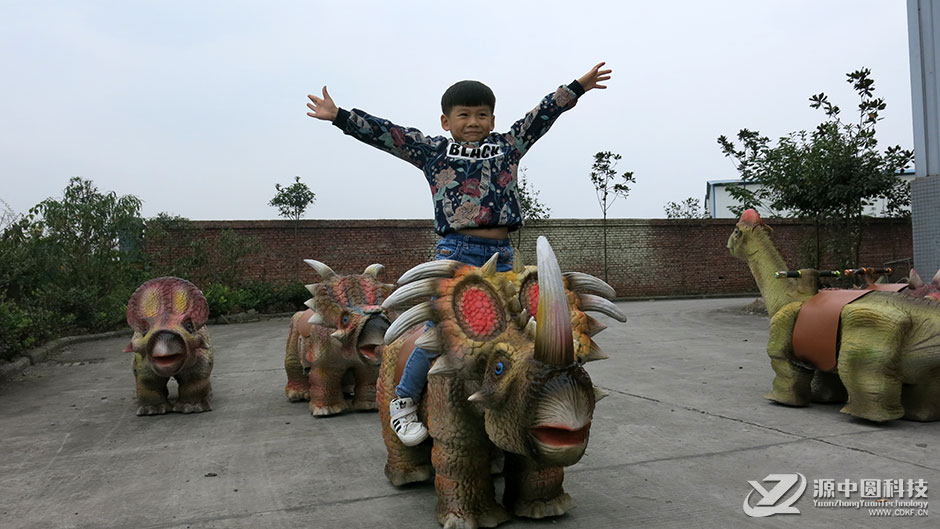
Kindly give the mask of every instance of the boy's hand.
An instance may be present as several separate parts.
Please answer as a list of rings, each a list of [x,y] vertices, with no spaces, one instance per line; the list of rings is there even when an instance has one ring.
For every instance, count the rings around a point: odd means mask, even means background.
[[[599,84],[600,82],[609,80],[610,78],[611,69],[601,70],[600,69],[606,62],[602,62],[595,66],[588,72],[578,79],[579,84],[581,85],[585,92],[595,88],[602,89],[606,89],[608,86]]]
[[[328,93],[326,85],[322,90],[323,95],[322,99],[313,95],[307,95],[311,102],[306,105],[311,111],[306,114],[311,117],[332,122],[337,116],[339,110]]]

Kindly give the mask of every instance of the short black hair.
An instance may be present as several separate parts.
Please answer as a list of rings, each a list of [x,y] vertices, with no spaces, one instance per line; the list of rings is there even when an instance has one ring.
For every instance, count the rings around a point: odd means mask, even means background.
[[[488,106],[491,112],[495,111],[495,96],[492,90],[487,86],[479,81],[471,80],[464,80],[456,83],[447,89],[444,93],[441,99],[441,105],[443,114],[448,115],[453,107],[457,105],[470,106]]]

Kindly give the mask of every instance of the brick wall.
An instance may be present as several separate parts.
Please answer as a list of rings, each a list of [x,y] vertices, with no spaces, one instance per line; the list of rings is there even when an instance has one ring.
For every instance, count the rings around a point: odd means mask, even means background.
[[[430,220],[304,220],[297,222],[273,220],[269,221],[193,221],[193,232],[176,234],[169,246],[147,248],[151,253],[168,256],[183,250],[194,237],[211,241],[226,230],[257,239],[263,250],[242,261],[239,267],[241,278],[280,283],[297,281],[315,282],[319,276],[301,260],[311,258],[324,262],[339,273],[359,273],[372,263],[381,263],[387,268],[383,279],[392,283],[408,269],[431,258],[437,239]],[[725,246],[736,221],[732,219],[680,220],[652,219],[609,219],[607,225],[608,281],[623,298],[663,296],[720,295],[757,292],[757,288],[745,263],[732,258]],[[518,256],[526,263],[535,264],[535,239],[544,234],[552,244],[563,270],[577,270],[603,278],[603,225],[600,219],[549,219],[529,222],[524,230],[511,234]],[[877,266],[912,257],[911,220],[871,219],[866,226],[863,239],[861,265]],[[811,224],[792,219],[769,219],[776,241],[791,268],[812,266],[804,257],[813,245],[814,230]],[[910,263],[897,263],[895,276],[907,275]]]

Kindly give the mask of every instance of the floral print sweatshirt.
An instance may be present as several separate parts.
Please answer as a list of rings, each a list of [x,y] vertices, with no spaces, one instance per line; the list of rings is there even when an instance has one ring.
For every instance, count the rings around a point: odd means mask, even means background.
[[[422,170],[429,184],[434,204],[435,230],[440,236],[460,229],[507,226],[510,231],[519,229],[523,222],[518,199],[517,174],[520,159],[536,141],[545,134],[560,114],[576,105],[577,99],[585,90],[575,81],[544,97],[539,105],[514,124],[507,133],[491,133],[483,141],[462,143],[443,136],[427,137],[418,129],[402,127],[357,109],[349,111],[341,108],[333,123],[346,134],[409,162]]]

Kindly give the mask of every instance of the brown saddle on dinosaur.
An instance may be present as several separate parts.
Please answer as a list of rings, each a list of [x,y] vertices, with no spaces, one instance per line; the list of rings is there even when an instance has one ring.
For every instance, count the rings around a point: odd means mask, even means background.
[[[793,351],[796,358],[821,370],[830,371],[837,366],[839,327],[841,312],[846,305],[873,291],[899,292],[908,286],[907,284],[876,284],[864,289],[823,289],[801,306],[793,332]]]

